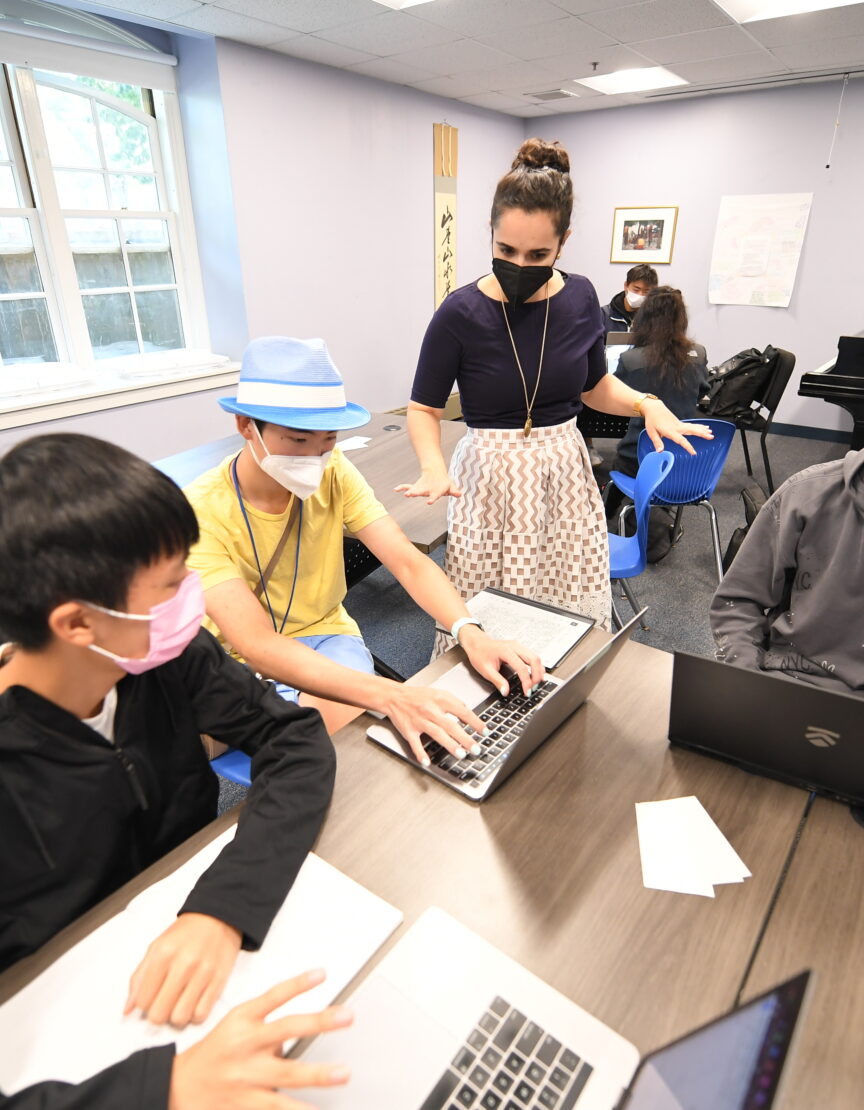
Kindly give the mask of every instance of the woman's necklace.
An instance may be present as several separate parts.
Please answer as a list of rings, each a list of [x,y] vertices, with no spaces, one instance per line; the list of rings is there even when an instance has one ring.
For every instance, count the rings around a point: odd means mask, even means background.
[[[541,377],[549,315],[549,282],[546,286],[546,309],[537,376],[533,393],[529,403],[526,379],[517,350],[507,315],[504,300],[501,301],[504,318],[524,392],[527,416],[523,429],[523,437],[527,439],[530,435],[533,427],[532,412],[538,391]]]

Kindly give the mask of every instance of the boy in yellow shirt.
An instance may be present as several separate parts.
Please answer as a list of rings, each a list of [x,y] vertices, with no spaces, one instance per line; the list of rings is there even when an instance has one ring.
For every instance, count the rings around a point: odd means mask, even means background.
[[[526,693],[543,675],[539,658],[517,643],[491,639],[473,618],[437,564],[416,550],[353,465],[335,445],[337,431],[362,426],[371,418],[365,408],[346,402],[342,380],[322,340],[269,337],[252,341],[245,352],[236,397],[220,399],[221,406],[236,415],[237,429],[246,441],[242,450],[191,484],[185,491],[198,516],[201,537],[188,562],[202,577],[208,618],[224,646],[258,672],[275,680],[282,695],[319,708],[331,732],[357,714],[357,706],[378,711],[390,717],[421,762],[429,763],[420,739],[422,733],[464,758],[462,722],[482,732],[483,724],[464,703],[446,692],[397,683],[374,674],[371,658],[356,625],[342,605],[346,590],[343,557],[343,528],[364,543],[421,607],[457,637],[475,671],[506,693],[502,665],[514,669]]]

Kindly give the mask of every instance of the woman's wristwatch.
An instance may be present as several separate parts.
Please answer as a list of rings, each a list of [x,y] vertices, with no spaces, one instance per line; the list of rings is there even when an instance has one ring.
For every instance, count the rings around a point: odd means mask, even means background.
[[[642,410],[642,405],[647,400],[660,400],[654,393],[642,393],[633,403],[633,407],[636,417],[645,419]]]
[[[459,640],[459,633],[466,625],[475,625],[483,631],[481,622],[476,618],[472,616],[458,618],[453,624],[449,634],[458,644]]]

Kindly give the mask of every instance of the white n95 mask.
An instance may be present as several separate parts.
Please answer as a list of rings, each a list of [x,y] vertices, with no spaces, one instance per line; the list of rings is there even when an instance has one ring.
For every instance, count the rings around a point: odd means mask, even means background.
[[[253,450],[253,455],[260,468],[269,476],[302,501],[314,494],[319,487],[327,464],[332,454],[332,450],[318,456],[274,455],[268,451],[258,428],[254,425],[257,436],[265,453],[264,459],[260,461]]]
[[[646,296],[640,294],[627,292],[626,299],[629,305],[634,309],[640,308],[644,303],[646,299]]]

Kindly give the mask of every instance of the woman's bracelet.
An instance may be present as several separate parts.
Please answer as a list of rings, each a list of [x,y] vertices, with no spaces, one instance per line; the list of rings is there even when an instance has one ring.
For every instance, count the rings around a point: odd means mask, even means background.
[[[646,400],[659,400],[658,396],[652,393],[642,393],[633,403],[633,407],[636,417],[644,419],[644,415],[642,411],[642,406]]]

